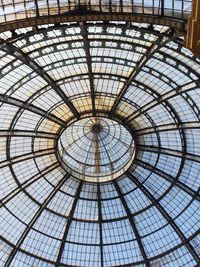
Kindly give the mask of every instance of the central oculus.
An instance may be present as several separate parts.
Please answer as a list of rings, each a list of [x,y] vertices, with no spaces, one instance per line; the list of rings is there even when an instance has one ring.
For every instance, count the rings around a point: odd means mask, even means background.
[[[110,119],[102,117],[92,117],[79,120],[67,127],[62,133],[58,141],[58,157],[63,167],[76,178],[90,182],[105,182],[116,178],[123,174],[130,166],[133,161],[135,154],[135,145],[133,137],[129,130],[120,123]]]

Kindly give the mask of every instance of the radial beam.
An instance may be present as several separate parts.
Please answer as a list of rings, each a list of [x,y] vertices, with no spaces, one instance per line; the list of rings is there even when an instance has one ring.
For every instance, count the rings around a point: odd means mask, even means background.
[[[171,51],[167,53],[165,50],[165,52],[163,51],[159,51],[159,54],[161,54],[165,60],[166,58],[171,59],[176,61],[176,67],[180,64],[182,66],[186,69],[187,73],[188,76],[191,77],[190,74],[193,74],[198,77],[199,80],[200,78],[200,74],[198,70],[195,70],[195,68],[193,68],[188,64],[186,63],[182,60],[177,57],[175,57],[170,54],[171,52]],[[184,74],[186,73],[183,70],[179,69],[179,71]],[[165,62],[165,64],[171,66],[171,64],[167,62]],[[175,49],[173,49],[171,50],[177,53],[177,50]],[[180,47],[178,51],[179,52],[181,56],[181,54]],[[183,53],[182,55],[184,55]]]
[[[154,133],[163,132],[180,130],[195,129],[200,129],[200,123],[199,121],[196,121],[192,122],[184,122],[177,126],[177,124],[171,124],[159,125],[154,127],[150,127],[141,129],[135,129],[134,132],[136,132],[138,136],[139,135],[148,135]]]
[[[135,163],[139,166],[140,166],[158,175],[165,179],[167,181],[173,184],[185,192],[193,198],[199,201],[200,201],[200,197],[199,193],[195,191],[189,187],[185,184],[178,180],[172,176],[166,173],[159,169],[155,166],[153,166],[149,164],[138,159],[135,159]]]
[[[94,120],[95,122],[92,127],[93,137],[95,139],[93,139],[95,151],[94,157],[95,165],[95,169],[96,173],[100,173],[100,160],[101,162],[100,155],[100,134],[102,125],[101,127],[99,120],[99,118],[98,120],[95,116]]]
[[[79,118],[80,115],[76,109],[73,104],[59,86],[43,69],[43,68],[38,65],[34,60],[21,50],[14,46],[13,44],[6,42],[3,39],[3,44],[1,44],[1,49],[5,52],[13,56],[22,62],[29,67],[34,71],[41,77],[45,80],[47,84],[52,87],[64,102],[76,118]]]
[[[181,158],[184,157],[184,158],[192,161],[199,162],[200,164],[200,155],[196,155],[191,153],[184,153],[183,155],[183,152],[178,150],[164,148],[152,146],[142,145],[138,145],[138,148],[140,148],[140,150],[145,151],[155,152],[156,153],[163,154],[167,155]]]
[[[113,162],[110,156],[108,151],[107,150],[106,148],[105,151],[105,152],[108,159],[109,159],[111,172],[114,170]],[[101,142],[102,143],[105,148],[106,146],[106,145],[104,141],[104,137],[103,139],[102,137]],[[124,145],[127,146],[127,144]],[[106,132],[105,130],[104,132]],[[130,148],[129,146],[128,148]]]
[[[128,171],[126,173],[129,178],[143,193],[156,207],[165,219],[169,224],[180,239],[185,246],[186,246],[188,250],[191,254],[197,263],[199,263],[200,261],[200,259],[198,255],[184,234],[171,217],[166,211],[163,207],[155,198],[145,186],[134,176]]]
[[[100,251],[101,263],[101,267],[104,267],[103,250],[103,236],[102,232],[103,234],[102,225],[102,213],[101,200],[101,196],[100,185],[101,184],[97,183],[97,189],[98,205],[98,214],[99,226],[99,230],[100,246]]]
[[[8,96],[7,96],[0,94],[0,102],[16,106],[21,108],[32,112],[36,114],[46,118],[64,127],[66,126],[65,122],[54,115],[49,113],[38,107],[28,103],[29,102],[24,102],[15,98]]]
[[[35,132],[37,131],[24,130],[20,130],[15,129],[11,130],[0,130],[0,137],[25,137],[36,138],[53,139],[57,140],[58,139],[58,135],[56,134],[50,133],[39,131]]]
[[[146,267],[150,267],[150,264],[147,258],[147,256],[143,246],[141,238],[136,226],[135,221],[131,214],[130,210],[126,202],[119,186],[115,179],[114,181],[113,179],[113,183],[116,190],[118,194],[122,204],[127,214],[129,221],[134,233],[140,249],[141,253],[143,257],[144,261]]]
[[[95,134],[95,142],[94,140],[95,144],[95,159],[94,157],[95,163],[95,171],[96,173],[100,173],[100,153],[99,142],[99,138],[97,134]]]
[[[133,70],[128,79],[122,88],[115,101],[111,109],[110,114],[111,118],[113,116],[121,100],[127,91],[129,87],[141,70],[152,56],[154,54],[158,51],[159,51],[161,47],[168,43],[171,38],[172,40],[171,34],[169,34],[169,37],[166,37],[166,35],[162,36],[159,37],[149,48],[144,54],[136,65],[136,66]],[[173,33],[171,29],[170,30],[171,32],[169,33]]]
[[[81,191],[83,185],[83,181],[80,181],[80,183],[76,192],[74,201],[72,205],[71,212],[70,210],[69,218],[68,218],[64,232],[63,238],[62,239],[61,244],[58,255],[57,259],[56,264],[57,267],[60,266],[61,262],[61,260],[65,245],[65,243],[70,227],[76,207]]]
[[[43,203],[39,208],[27,226],[21,236],[17,242],[17,243],[10,254],[5,264],[4,263],[4,267],[9,267],[15,256],[19,248],[22,244],[30,231],[40,216],[41,214],[48,205],[52,199],[53,199],[56,194],[64,184],[70,176],[70,174],[66,174],[58,183],[48,196]]]
[[[80,26],[83,39],[84,47],[84,48],[86,55],[86,59],[88,68],[88,72],[90,85],[91,92],[92,110],[93,116],[97,115],[96,114],[95,99],[95,93],[94,80],[92,70],[92,63],[90,51],[90,44],[88,38],[88,31],[86,27],[82,21],[80,24]]]
[[[32,159],[33,158],[41,157],[47,155],[55,153],[55,148],[49,148],[47,149],[40,150],[38,151],[34,151],[30,153],[22,154],[22,155],[11,158],[8,159],[0,162],[0,169],[5,167],[11,164],[13,164],[28,160]]]
[[[48,167],[46,167],[35,175],[30,178],[24,182],[19,186],[17,187],[11,192],[0,200],[0,208],[10,201],[13,198],[21,192],[25,190],[26,188],[30,186],[37,181],[43,177],[47,174],[51,172],[55,169],[59,167],[59,163],[57,162],[55,162],[55,163]]]
[[[191,81],[193,82],[189,82],[189,83],[182,86],[178,86],[178,87],[162,95],[157,94],[157,98],[155,98],[151,101],[143,106],[139,109],[135,111],[126,118],[126,122],[133,120],[140,116],[142,114],[146,113],[146,112],[154,107],[163,103],[167,103],[168,100],[180,94],[185,93],[194,89],[197,87],[199,82],[197,82]],[[149,89],[146,85],[143,85],[147,88],[152,91],[153,91],[150,87]],[[169,103],[168,104],[169,106]]]

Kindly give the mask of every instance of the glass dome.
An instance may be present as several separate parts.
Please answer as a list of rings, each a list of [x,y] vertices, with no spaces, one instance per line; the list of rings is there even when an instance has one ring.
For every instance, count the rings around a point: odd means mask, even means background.
[[[65,129],[59,138],[58,143],[58,156],[62,166],[71,174],[76,177],[85,181],[92,182],[105,182],[116,178],[122,175],[129,168],[133,161],[135,154],[135,147],[133,135],[121,124],[113,120],[107,118],[94,116],[94,117],[85,118],[77,121]]]
[[[176,31],[170,27],[146,23],[119,21],[103,21],[68,22],[52,25],[38,25],[37,29],[20,27],[13,32],[7,31],[0,33],[0,185],[1,189],[0,232],[1,236],[0,267],[133,267],[192,267],[200,265],[200,75],[200,62],[183,44],[183,38],[178,37]],[[110,166],[106,173],[108,179],[91,181],[83,178],[88,175],[104,176],[104,163]],[[69,156],[74,158],[76,165],[67,159],[64,163],[71,169],[78,168],[81,177],[70,171],[63,164],[62,159],[66,159],[65,149]],[[89,158],[93,159],[93,171],[84,168]],[[112,165],[115,160],[120,163],[113,169],[120,174],[113,178]],[[102,139],[106,138],[106,146],[102,145]],[[75,145],[76,135],[80,144]],[[71,143],[73,150],[67,150]],[[64,150],[60,149],[62,140]]]

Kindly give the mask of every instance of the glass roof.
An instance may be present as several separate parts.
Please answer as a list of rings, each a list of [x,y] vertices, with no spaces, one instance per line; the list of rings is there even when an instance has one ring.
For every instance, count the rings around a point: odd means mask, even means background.
[[[74,176],[85,181],[96,182],[105,182],[116,178],[123,174],[131,165],[135,155],[135,148],[133,134],[121,124],[113,120],[106,118],[93,116],[95,117],[86,118],[77,121],[68,127],[66,129],[59,138],[58,143],[58,156],[61,162],[61,164],[66,170]]]
[[[173,17],[176,19],[185,19],[190,14],[191,10],[191,6],[192,0],[97,0],[70,0],[34,0],[0,0],[0,22],[7,22],[17,20],[40,17],[41,16],[47,16],[70,13],[76,12],[81,13],[87,12],[120,13],[142,14],[155,16],[166,17]]]
[[[65,267],[69,266],[94,267],[134,266],[143,267],[191,267],[198,266],[200,262],[200,122],[200,61],[194,57],[192,53],[183,46],[183,39],[176,36],[173,29],[163,26],[132,22],[128,25],[124,22],[88,22],[82,23],[64,23],[60,25],[39,26],[37,31],[27,28],[17,29],[14,35],[10,32],[0,33],[0,185],[1,189],[0,232],[1,238],[0,267]],[[118,122],[132,131],[136,147],[134,162],[120,177],[106,182],[92,183],[77,178],[70,174],[61,165],[57,155],[58,141],[60,134],[83,119],[101,117]]]

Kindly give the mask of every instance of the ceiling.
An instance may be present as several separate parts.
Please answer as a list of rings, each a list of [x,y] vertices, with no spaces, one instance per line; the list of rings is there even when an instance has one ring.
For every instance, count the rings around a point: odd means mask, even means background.
[[[172,27],[145,23],[123,21],[102,21],[68,22],[51,25],[38,25],[37,29],[26,27],[0,33],[0,177],[1,198],[0,223],[1,245],[0,256],[0,266],[5,267],[39,267],[77,266],[88,267],[112,267],[116,266],[161,267],[197,266],[200,262],[200,202],[200,145],[200,61],[188,50],[184,47],[184,40]],[[71,125],[95,119],[106,122],[106,130],[111,133],[112,124],[123,125],[131,134],[135,145],[134,159],[130,166],[115,179],[88,181],[82,177],[80,179],[62,165],[58,155],[59,141],[65,131],[71,131]],[[112,144],[107,157],[111,163],[115,155],[120,153],[117,143],[108,141]],[[79,148],[73,147],[75,155],[84,155],[87,141],[83,141]],[[121,127],[115,126],[115,135],[120,140]],[[74,132],[71,137],[67,133],[67,143],[74,142]],[[91,159],[97,159],[94,151]],[[77,133],[84,132],[84,126]]]

